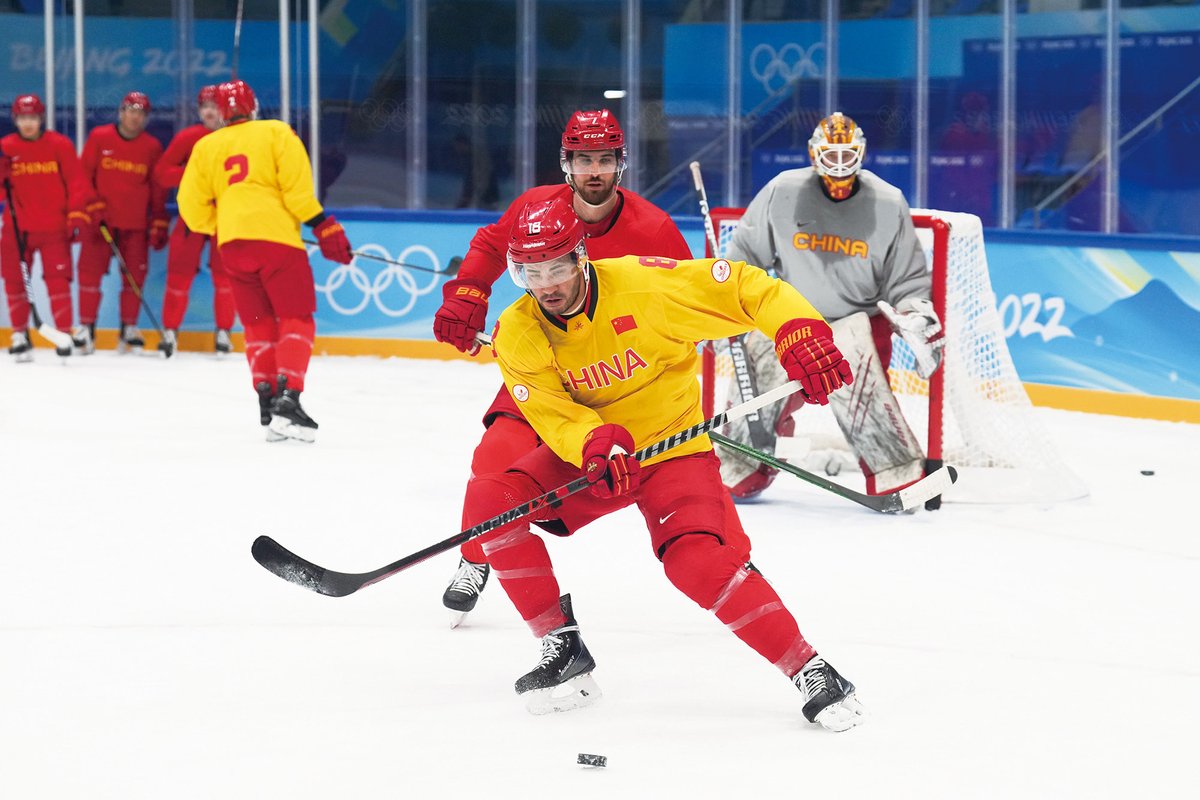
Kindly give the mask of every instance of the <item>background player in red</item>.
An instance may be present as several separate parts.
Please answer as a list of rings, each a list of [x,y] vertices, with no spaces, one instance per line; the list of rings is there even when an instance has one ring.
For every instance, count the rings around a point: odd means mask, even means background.
[[[159,141],[145,131],[151,105],[147,96],[140,92],[129,92],[123,99],[118,112],[118,122],[93,129],[86,140],[82,156],[85,177],[94,188],[95,202],[89,209],[93,225],[83,237],[79,258],[79,299],[81,324],[87,328],[81,345],[85,353],[94,352],[95,325],[101,300],[101,281],[109,269],[113,254],[109,244],[100,234],[99,225],[104,224],[110,231],[139,293],[148,272],[148,246],[160,251],[167,243],[168,218],[165,206],[165,193],[152,179],[152,171],[164,151]],[[141,348],[145,343],[137,326],[140,303],[126,276],[121,275],[119,349]]]
[[[562,520],[570,531],[633,503],[645,518],[651,547],[669,581],[790,679],[803,696],[804,718],[833,731],[846,731],[864,719],[854,688],[807,641],[777,592],[749,561],[751,545],[743,530],[728,527],[718,464],[706,435],[638,461],[635,452],[702,421],[696,341],[722,339],[755,328],[773,340],[777,357],[808,403],[827,404],[829,394],[854,378],[833,341],[830,327],[798,291],[755,266],[723,259],[683,260],[633,255],[589,262],[581,224],[566,204],[558,200],[527,205],[513,227],[508,260],[513,280],[528,293],[502,312],[494,333],[494,351],[506,384],[544,443],[499,473],[480,476],[467,486],[466,525],[474,525],[584,476],[591,488],[543,507],[534,518]],[[506,594],[543,647],[539,664],[514,684],[531,712],[565,711],[592,703],[600,694],[591,673],[596,664],[582,639],[568,595],[562,597],[544,541],[531,532],[529,518],[520,518],[480,537],[482,547]]]
[[[246,331],[246,354],[259,404],[261,424],[267,427],[267,442],[288,439],[313,442],[318,425],[301,408],[300,397],[313,348],[316,302],[313,274],[300,233],[301,222],[311,227],[325,258],[346,265],[354,258],[344,230],[332,216],[327,216],[314,193],[311,163],[300,139],[288,125],[276,120],[257,120],[258,103],[249,85],[236,79],[218,86],[218,105],[227,125],[198,140],[183,174],[177,198],[181,217],[193,232],[217,237],[221,256],[231,282],[238,313]]]
[[[436,340],[449,343],[464,352],[477,353],[476,334],[485,327],[491,286],[505,272],[509,232],[518,214],[528,203],[558,198],[575,210],[589,239],[589,251],[596,257],[611,257],[635,253],[689,259],[692,254],[676,225],[665,212],[635,193],[619,186],[627,161],[626,139],[617,119],[609,110],[580,110],[571,115],[561,139],[560,162],[566,184],[537,186],[518,196],[496,223],[482,228],[475,234],[456,278],[443,285],[444,303],[435,315],[434,330]],[[472,476],[502,470],[540,442],[530,427],[503,385],[484,417],[485,432],[472,457]],[[443,597],[443,604],[452,611],[452,627],[457,626],[467,612],[473,609],[489,573],[480,545],[472,540],[462,545],[459,567]]]
[[[84,210],[89,191],[71,140],[55,132],[44,130],[45,106],[37,95],[27,94],[16,97],[10,109],[17,131],[0,139],[0,190],[5,209],[0,246],[0,276],[3,280],[13,333],[9,352],[20,362],[33,358],[28,333],[30,310],[21,271],[21,254],[12,213],[14,206],[24,246],[25,262],[32,271],[34,254],[40,254],[55,328],[70,332],[73,318],[70,284],[73,274],[69,241],[76,231],[90,222]],[[69,355],[71,350],[59,348],[58,355]]]
[[[186,312],[191,285],[200,268],[200,260],[205,244],[209,243],[209,263],[214,289],[215,351],[227,353],[233,350],[229,334],[235,319],[234,301],[228,278],[221,264],[218,247],[212,237],[191,232],[180,217],[171,232],[168,254],[166,286],[162,311],[164,338],[158,347],[169,356],[177,346],[177,333]],[[154,169],[153,179],[164,192],[179,186],[187,162],[197,141],[221,125],[221,115],[217,103],[217,85],[202,87],[198,94],[197,103],[201,123],[184,128],[175,135]]]

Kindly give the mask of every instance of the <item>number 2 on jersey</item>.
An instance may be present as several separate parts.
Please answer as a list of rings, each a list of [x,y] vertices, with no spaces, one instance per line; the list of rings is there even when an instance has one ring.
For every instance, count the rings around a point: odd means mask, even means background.
[[[249,169],[247,156],[240,154],[235,154],[227,158],[224,163],[224,168],[227,173],[231,173],[228,178],[228,185],[231,186],[242,181],[246,178]]]

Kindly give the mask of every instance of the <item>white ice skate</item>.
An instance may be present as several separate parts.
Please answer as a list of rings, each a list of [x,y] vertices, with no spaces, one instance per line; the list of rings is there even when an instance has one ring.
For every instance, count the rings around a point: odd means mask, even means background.
[[[139,328],[135,325],[122,324],[118,342],[118,353],[141,353],[144,349],[144,338]]]
[[[11,337],[11,343],[8,353],[14,357],[14,361],[18,363],[27,363],[33,361],[33,355],[32,348],[27,331],[13,331]]]
[[[95,348],[93,326],[86,324],[82,324],[73,328],[71,335],[75,352],[81,355],[90,355],[95,353]]]
[[[215,333],[214,345],[216,353],[221,355],[230,353],[233,349],[229,331],[225,329],[217,329]]]

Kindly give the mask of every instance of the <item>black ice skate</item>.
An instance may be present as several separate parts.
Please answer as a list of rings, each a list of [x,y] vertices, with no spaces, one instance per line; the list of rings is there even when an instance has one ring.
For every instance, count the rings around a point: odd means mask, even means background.
[[[160,352],[163,352],[166,358],[170,358],[174,353],[177,347],[177,332],[173,329],[166,329],[160,342],[158,343],[157,348]]]
[[[258,396],[258,403],[260,415],[260,423],[265,429],[266,441],[271,442],[283,441],[286,437],[273,431],[269,426],[272,418],[272,404],[275,396],[270,381],[260,381],[255,384],[255,389]]]
[[[490,565],[473,563],[461,557],[458,569],[443,595],[443,605],[451,611],[451,629],[458,627],[469,612],[473,610],[486,583],[490,572]]]
[[[141,352],[144,348],[144,339],[140,331],[136,325],[128,324],[121,324],[118,346],[118,351],[122,353],[135,352]]]
[[[32,348],[27,331],[13,331],[11,337],[11,343],[8,351],[14,358],[17,363],[25,363],[33,361],[33,355]]]
[[[95,353],[95,323],[77,325],[72,332],[72,340],[75,351],[82,355],[90,355]]]
[[[525,699],[528,712],[538,715],[551,712],[572,710],[590,705],[600,699],[602,693],[591,675],[595,662],[583,641],[572,612],[570,594],[560,597],[560,606],[567,619],[562,626],[551,631],[542,638],[542,656],[538,666],[515,682],[515,690]]]
[[[813,656],[791,680],[802,693],[806,701],[801,712],[809,722],[819,723],[826,729],[837,732],[848,730],[865,721],[865,710],[856,697],[854,685],[843,677],[829,664],[819,656]]]
[[[315,433],[319,426],[300,406],[299,391],[286,388],[286,377],[281,375],[278,379],[278,391],[271,405],[271,419],[268,430],[284,438],[310,443],[315,442]],[[268,441],[277,441],[269,438]]]
[[[229,331],[225,329],[217,329],[215,333],[214,344],[215,352],[219,354],[227,354],[231,352],[233,348],[230,336]]]

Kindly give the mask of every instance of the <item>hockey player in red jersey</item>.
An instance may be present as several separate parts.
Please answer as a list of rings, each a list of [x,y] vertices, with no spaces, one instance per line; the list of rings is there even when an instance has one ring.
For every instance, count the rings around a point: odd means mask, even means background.
[[[89,211],[93,224],[82,239],[79,261],[79,302],[81,323],[85,329],[82,345],[84,353],[94,352],[95,325],[101,300],[101,281],[109,269],[114,254],[99,229],[101,223],[109,229],[129,273],[121,276],[119,350],[143,348],[144,342],[137,326],[140,304],[138,299],[148,271],[148,246],[160,251],[167,243],[168,219],[165,207],[165,193],[152,179],[152,172],[163,151],[162,145],[145,130],[151,105],[147,95],[137,91],[127,93],[118,109],[118,123],[99,126],[88,135],[82,155],[84,175],[94,188],[94,202]],[[137,286],[136,293],[129,283],[130,277]]]
[[[177,334],[186,312],[191,285],[200,268],[200,260],[205,244],[209,244],[209,262],[214,290],[215,350],[221,354],[232,350],[229,332],[235,320],[234,301],[228,278],[221,264],[218,247],[212,237],[191,232],[180,217],[171,232],[169,243],[166,284],[162,312],[164,337],[157,347],[169,356],[177,347]],[[187,162],[197,141],[221,125],[221,117],[217,102],[217,85],[208,85],[198,91],[197,106],[201,122],[183,129],[175,135],[154,169],[153,179],[164,192],[179,186]]]
[[[444,303],[435,315],[434,332],[437,341],[449,343],[464,352],[476,353],[479,347],[474,338],[485,326],[491,286],[505,272],[508,235],[519,212],[529,203],[557,198],[572,206],[589,238],[589,251],[596,257],[611,257],[635,253],[653,254],[678,259],[690,259],[692,254],[677,227],[666,213],[630,190],[619,187],[627,159],[624,131],[609,110],[583,110],[573,113],[563,132],[559,160],[566,183],[534,187],[519,195],[496,223],[478,229],[456,277],[443,286]],[[503,385],[484,417],[485,432],[472,457],[471,474],[476,475],[501,470],[538,444],[538,439]],[[452,628],[474,607],[489,574],[480,546],[472,540],[462,546],[460,565],[443,596],[443,604],[451,610]]]
[[[840,732],[860,724],[864,715],[853,688],[806,640],[774,588],[750,562],[750,541],[741,529],[729,527],[718,462],[705,435],[639,462],[634,452],[702,421],[695,342],[759,330],[774,341],[776,357],[807,403],[826,404],[829,394],[854,378],[833,341],[831,329],[801,293],[755,266],[721,259],[683,260],[635,255],[590,261],[582,224],[563,200],[530,203],[517,217],[508,251],[510,275],[527,294],[501,313],[494,335],[494,350],[504,381],[543,443],[500,472],[479,476],[468,485],[464,526],[472,526],[584,476],[592,487],[541,509],[538,519],[558,521],[570,532],[633,503],[646,520],[651,548],[671,583],[787,676],[802,693],[805,719]],[[532,713],[569,710],[594,702],[600,690],[590,675],[596,664],[581,635],[568,595],[562,596],[543,540],[531,531],[529,518],[520,518],[478,538],[503,589],[542,646],[541,661],[514,685]]]
[[[70,284],[73,276],[69,241],[78,229],[91,223],[84,210],[89,193],[77,155],[69,139],[53,131],[44,130],[45,106],[37,95],[27,94],[14,99],[10,110],[17,131],[0,139],[0,198],[4,203],[3,233],[0,237],[0,268],[12,326],[12,340],[9,351],[18,362],[32,359],[28,328],[30,309],[21,270],[21,258],[32,270],[34,254],[39,254],[55,327],[63,331],[71,331],[73,316]],[[57,349],[58,354],[65,356],[71,352],[69,347]]]
[[[314,192],[311,163],[302,143],[291,127],[278,120],[257,120],[258,105],[254,92],[244,81],[235,80],[218,85],[217,101],[226,126],[197,141],[183,174],[177,197],[181,218],[195,233],[216,236],[246,336],[246,353],[267,441],[296,440],[313,443],[318,425],[301,407],[300,398],[313,348],[316,302],[313,274],[300,233],[301,222],[311,228],[324,258],[347,265],[353,258],[350,244],[341,225],[323,209]]]

